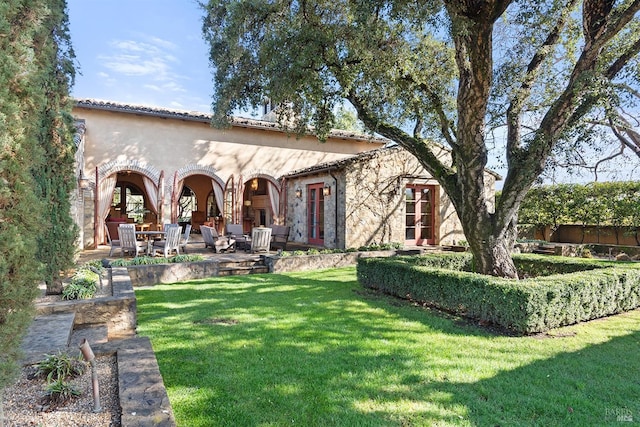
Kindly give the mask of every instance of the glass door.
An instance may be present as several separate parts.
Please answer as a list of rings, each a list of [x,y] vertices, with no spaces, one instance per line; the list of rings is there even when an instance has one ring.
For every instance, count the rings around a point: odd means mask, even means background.
[[[307,186],[308,222],[308,240],[310,244],[319,245],[324,246],[324,204],[323,183],[318,184],[312,184]]]
[[[405,192],[405,244],[414,245],[435,244],[434,222],[435,214],[435,187],[422,185],[407,185]]]

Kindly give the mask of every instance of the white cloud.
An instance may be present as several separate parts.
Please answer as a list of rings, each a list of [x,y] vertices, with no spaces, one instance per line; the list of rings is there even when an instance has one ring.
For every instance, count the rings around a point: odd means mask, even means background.
[[[180,91],[184,90],[179,82],[183,78],[174,70],[180,66],[180,60],[172,53],[178,48],[174,43],[155,37],[140,35],[142,40],[131,39],[127,40],[114,40],[109,43],[110,52],[97,56],[102,66],[108,69],[112,78],[142,77],[148,79],[149,83],[145,85],[152,89],[157,87],[163,90]]]

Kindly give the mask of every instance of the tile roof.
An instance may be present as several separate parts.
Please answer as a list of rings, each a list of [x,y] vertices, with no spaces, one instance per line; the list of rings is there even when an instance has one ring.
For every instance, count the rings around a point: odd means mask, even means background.
[[[209,123],[212,117],[211,113],[173,109],[115,102],[102,100],[90,99],[76,99],[76,106],[82,108],[120,112],[152,116],[157,117],[178,119]],[[231,126],[243,127],[284,132],[280,125],[276,122],[240,117],[231,117]],[[390,142],[386,139],[378,136],[343,130],[338,130],[334,129],[329,134],[330,138],[360,140],[383,144]]]
[[[391,153],[393,151],[403,150],[400,146],[390,144],[383,147],[367,151],[345,158],[329,162],[322,163],[288,173],[282,176],[288,178],[310,175],[329,170],[339,170],[355,163],[368,160]]]

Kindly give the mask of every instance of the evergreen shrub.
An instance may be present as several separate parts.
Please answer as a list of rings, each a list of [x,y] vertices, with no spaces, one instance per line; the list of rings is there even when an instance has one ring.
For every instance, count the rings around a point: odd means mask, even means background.
[[[634,309],[640,306],[640,269],[628,264],[617,266],[586,259],[571,259],[551,257],[513,257],[517,267],[522,267],[524,271],[534,272],[536,262],[540,265],[539,272],[553,274],[514,280],[482,275],[469,271],[471,257],[466,254],[447,254],[443,256],[376,258],[362,258],[358,260],[357,272],[359,281],[363,286],[402,298],[416,300],[437,308],[488,323],[494,324],[518,334],[528,334],[542,332],[557,327],[606,316]]]

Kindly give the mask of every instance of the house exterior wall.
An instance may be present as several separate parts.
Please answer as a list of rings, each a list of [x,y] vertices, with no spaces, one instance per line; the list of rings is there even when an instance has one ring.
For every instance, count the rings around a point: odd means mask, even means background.
[[[229,176],[242,174],[246,176],[253,171],[271,172],[274,177],[314,164],[336,160],[364,151],[379,147],[380,145],[361,140],[329,139],[324,144],[311,135],[301,138],[273,129],[268,130],[252,128],[234,127],[227,129],[214,129],[206,122],[158,117],[153,116],[76,107],[73,111],[75,117],[84,119],[86,124],[84,173],[90,176],[95,167],[113,161],[123,162],[134,159],[164,171],[167,177],[182,167],[193,164],[214,168],[222,179],[226,180]]]
[[[206,115],[182,118],[152,113],[149,109],[139,111],[134,108],[126,111],[110,108],[102,108],[106,105],[79,102],[73,110],[73,114],[77,121],[83,123],[82,150],[79,167],[83,174],[90,182],[89,188],[81,192],[76,204],[77,211],[86,213],[78,216],[78,224],[83,232],[80,248],[95,246],[94,233],[96,218],[92,215],[87,215],[87,210],[93,212],[96,194],[96,181],[105,177],[99,176],[96,180],[96,170],[109,170],[108,165],[116,165],[115,170],[132,170],[137,173],[145,173],[156,181],[163,171],[164,203],[161,207],[161,217],[157,222],[169,222],[171,215],[171,205],[175,174],[188,175],[199,168],[209,171],[223,184],[233,175],[235,188],[227,189],[236,193],[236,209],[240,210],[243,182],[254,176],[265,177],[277,183],[280,176],[289,172],[316,164],[345,158],[357,153],[377,148],[382,145],[381,140],[369,141],[364,138],[333,136],[323,143],[314,136],[296,137],[280,130],[276,124],[249,120],[225,129],[212,129]],[[193,184],[200,200],[205,199],[211,187],[205,189]]]
[[[390,243],[405,243],[405,189],[408,184],[434,185],[436,202],[434,223],[435,245],[454,245],[465,239],[461,224],[451,201],[439,185],[411,154],[399,148],[379,150],[375,156],[366,155],[363,159],[331,171],[321,172],[305,176],[295,176],[288,178],[287,183],[289,194],[290,206],[287,218],[295,231],[290,238],[296,242],[307,243],[306,205],[304,200],[295,200],[295,188],[301,188],[305,199],[305,189],[308,184],[322,182],[332,186],[332,193],[325,205],[325,247],[356,248],[373,244]],[[495,195],[495,176],[488,172],[485,176],[486,188],[491,200]],[[442,150],[440,155],[444,162],[448,161],[449,152]],[[335,192],[336,181],[338,188]]]

